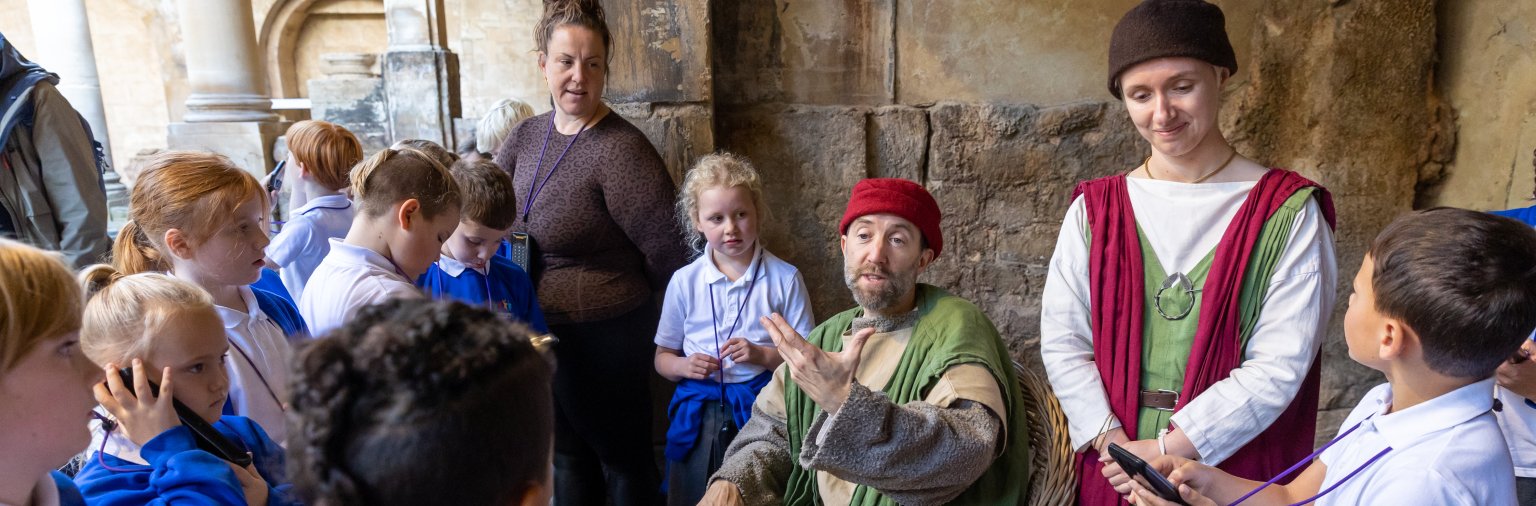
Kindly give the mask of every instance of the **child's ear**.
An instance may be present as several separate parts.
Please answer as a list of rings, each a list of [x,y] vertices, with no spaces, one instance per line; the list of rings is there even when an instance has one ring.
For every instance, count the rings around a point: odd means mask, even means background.
[[[400,228],[406,230],[410,230],[413,225],[412,219],[414,214],[418,212],[421,208],[420,203],[417,199],[412,198],[406,200],[401,203],[397,211],[397,222]]]
[[[168,249],[173,256],[183,259],[191,259],[193,252],[189,239],[185,233],[179,229],[175,228],[168,229],[162,238]]]
[[[1401,360],[1407,357],[1417,338],[1399,319],[1389,317],[1384,319],[1382,332],[1378,337],[1378,357],[1385,361]]]

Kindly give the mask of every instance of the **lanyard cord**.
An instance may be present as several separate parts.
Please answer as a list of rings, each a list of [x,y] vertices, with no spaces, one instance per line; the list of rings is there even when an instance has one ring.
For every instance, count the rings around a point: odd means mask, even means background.
[[[337,207],[325,206],[316,206],[294,214],[299,215],[306,214],[310,211],[319,209],[332,210],[344,210],[350,208],[352,204],[349,199],[346,205]],[[289,220],[271,220],[271,224],[281,227],[283,225],[287,224],[291,219]]]
[[[540,154],[530,186],[529,195],[523,211],[523,218],[524,226],[527,227],[530,212],[532,205],[549,181],[565,156],[579,139],[580,135],[585,131],[588,125],[584,123],[553,164],[541,183],[538,177],[547,149],[551,135],[555,131],[554,114],[551,113],[549,126],[542,144]]]
[[[724,360],[720,346],[720,335],[718,329],[718,319],[713,288],[712,284],[708,285],[710,296],[710,303],[716,358],[721,361],[720,384],[722,403],[724,403]],[[758,257],[758,262],[754,265],[748,283],[746,293],[743,297],[735,318],[727,332],[727,339],[733,334],[740,321],[741,315],[746,307],[750,302],[750,296],[753,290],[763,259]]]
[[[1333,439],[1310,455],[1281,473],[1228,505],[1235,506],[1255,495],[1262,490],[1291,474],[1320,456],[1327,449],[1360,427],[1369,417],[1367,417]],[[1393,449],[1389,446],[1378,453],[1337,482],[1313,496],[1290,506],[1300,506],[1313,502],[1332,491],[1358,474],[1381,458]]]
[[[264,376],[264,375],[247,353],[232,339],[227,339],[232,348],[236,350],[255,373],[258,379],[282,412],[286,412],[286,408]],[[264,321],[271,325],[276,326],[277,325],[269,319]]]

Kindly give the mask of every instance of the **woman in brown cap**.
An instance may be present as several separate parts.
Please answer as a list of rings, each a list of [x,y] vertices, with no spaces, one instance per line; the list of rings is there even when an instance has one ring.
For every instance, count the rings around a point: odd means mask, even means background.
[[[1042,299],[1042,355],[1048,376],[1068,416],[1071,440],[1079,452],[1079,498],[1081,505],[1116,504],[1129,490],[1129,478],[1101,452],[1112,442],[1147,460],[1166,453],[1196,459],[1250,479],[1266,480],[1309,453],[1313,439],[1318,388],[1316,359],[1335,297],[1336,267],[1332,238],[1333,210],[1326,189],[1292,172],[1266,166],[1240,155],[1219,130],[1222,87],[1238,68],[1219,7],[1200,0],[1147,0],[1129,11],[1116,27],[1110,44],[1108,86],[1152,148],[1149,158],[1122,174],[1081,183],[1062,225]]]

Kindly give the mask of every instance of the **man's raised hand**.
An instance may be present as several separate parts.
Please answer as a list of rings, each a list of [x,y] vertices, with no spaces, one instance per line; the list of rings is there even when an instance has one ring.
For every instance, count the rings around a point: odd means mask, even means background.
[[[770,316],[761,318],[761,322],[770,335],[789,370],[791,378],[827,413],[836,413],[848,397],[863,347],[869,336],[874,333],[874,329],[868,328],[858,331],[850,338],[842,352],[829,353],[808,342],[777,312]]]

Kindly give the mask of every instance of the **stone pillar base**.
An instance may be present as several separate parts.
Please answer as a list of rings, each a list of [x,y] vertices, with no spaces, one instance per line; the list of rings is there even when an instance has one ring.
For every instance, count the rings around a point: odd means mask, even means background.
[[[202,122],[192,123],[178,122],[169,125],[169,149],[209,151],[227,156],[238,166],[261,179],[273,165],[272,148],[275,140],[286,132],[291,123],[287,122]]]
[[[457,54],[441,49],[392,50],[385,53],[383,71],[386,92],[391,142],[413,138],[435,141],[452,151],[456,141],[453,120],[461,115]]]

